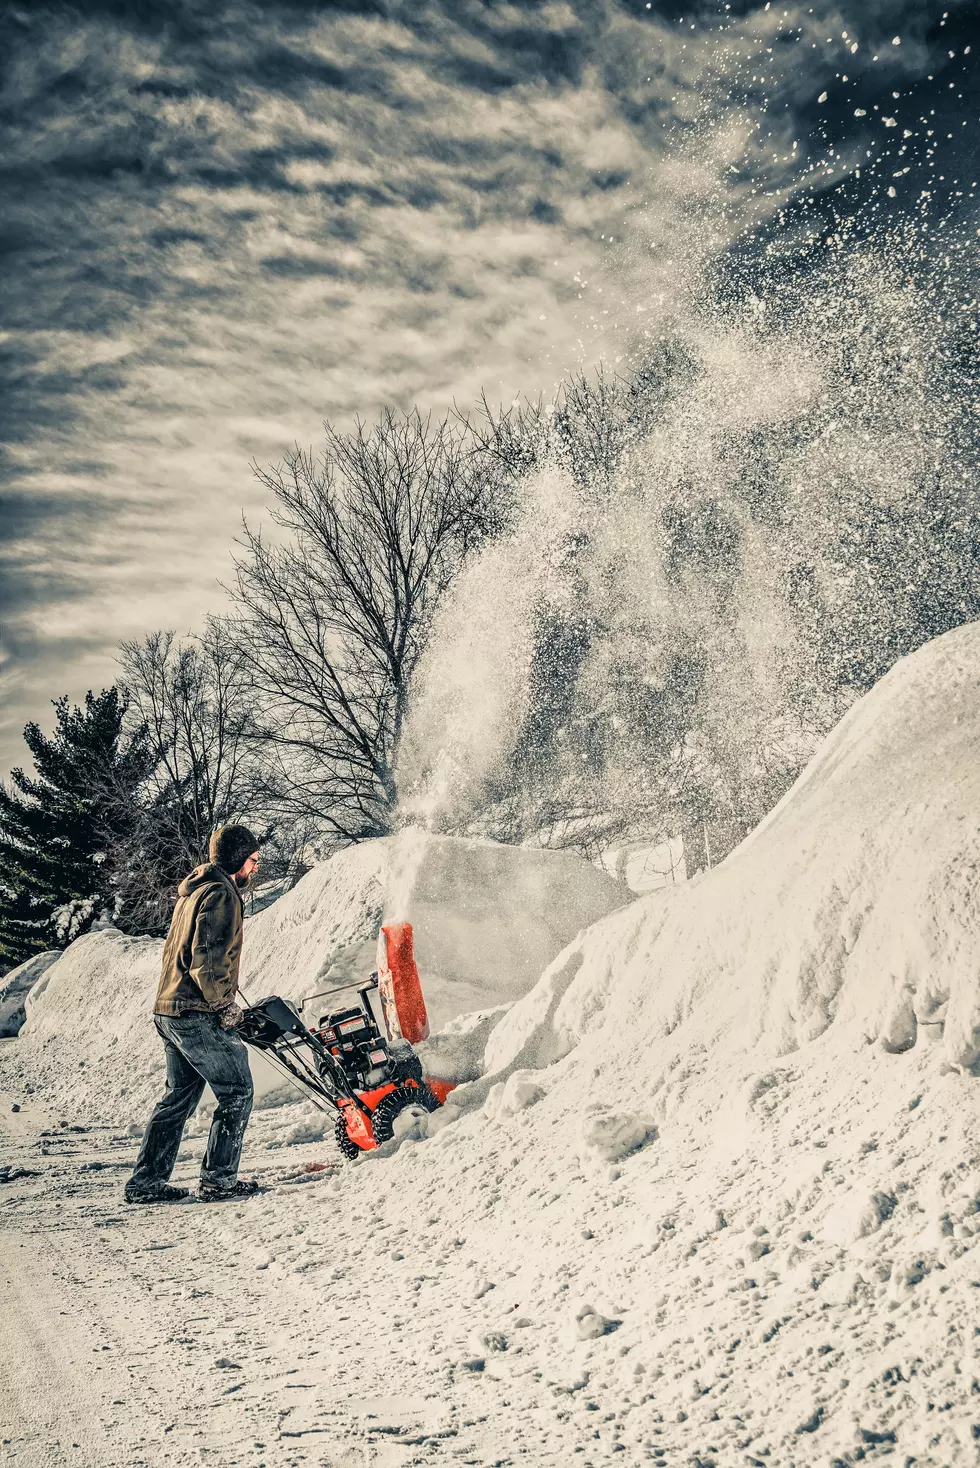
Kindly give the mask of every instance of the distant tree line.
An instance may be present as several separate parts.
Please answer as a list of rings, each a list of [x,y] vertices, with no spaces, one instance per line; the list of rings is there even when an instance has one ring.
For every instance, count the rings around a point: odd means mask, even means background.
[[[980,613],[980,498],[974,442],[934,422],[927,445],[886,476],[881,455],[900,454],[906,421],[882,422],[867,402],[825,397],[766,426],[726,427],[705,463],[677,405],[697,394],[706,367],[684,343],[662,342],[631,376],[573,375],[553,399],[439,419],[385,412],[374,426],[327,432],[316,456],[297,449],[258,476],[270,494],[273,535],[244,526],[228,613],[191,637],[160,630],[121,646],[119,682],[78,709],[57,701],[53,734],[24,730],[35,773],[18,770],[0,794],[0,970],[76,936],[105,914],[127,933],[164,931],[177,881],[204,856],[214,826],[242,817],[261,824],[267,873],[288,884],[313,856],[390,832],[399,818],[401,738],[436,613],[469,563],[513,534],[535,474],[557,473],[581,513],[560,544],[550,545],[552,591],[533,606],[526,705],[510,749],[466,800],[439,812],[437,829],[576,848],[593,857],[620,843],[684,835],[692,867],[723,854],[776,803],[848,704],[910,650]],[[855,331],[840,377],[859,398],[867,345]]]

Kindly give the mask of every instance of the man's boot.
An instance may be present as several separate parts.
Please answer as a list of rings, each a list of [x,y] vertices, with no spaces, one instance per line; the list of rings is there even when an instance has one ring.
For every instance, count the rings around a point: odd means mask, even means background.
[[[238,1181],[229,1187],[221,1187],[201,1182],[197,1196],[201,1202],[208,1202],[241,1199],[253,1196],[263,1190],[255,1179],[244,1179]]]
[[[189,1190],[168,1184],[153,1186],[135,1184],[131,1181],[125,1186],[124,1197],[126,1202],[132,1204],[157,1204],[181,1202],[189,1196]]]

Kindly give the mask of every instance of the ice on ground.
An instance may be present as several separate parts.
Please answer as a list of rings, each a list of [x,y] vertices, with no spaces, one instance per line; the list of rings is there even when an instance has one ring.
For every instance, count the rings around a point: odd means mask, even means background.
[[[451,1081],[479,1076],[487,1036],[513,1000],[527,992],[554,954],[596,918],[630,901],[628,889],[574,854],[498,846],[489,842],[409,834],[354,846],[313,869],[291,890],[246,923],[240,985],[250,1001],[275,993],[297,1001],[350,979],[367,980],[374,965],[378,927],[385,913],[389,883],[395,871],[415,932],[415,947],[432,1029],[437,1032],[420,1053],[429,1072]],[[159,975],[162,942],[102,928],[77,940],[53,960],[31,993],[28,1020],[16,1045],[16,1060],[57,1106],[106,1120],[140,1122],[162,1082],[162,1049],[149,1017]],[[258,1091],[264,1102],[281,1094],[281,1076],[253,1054]],[[305,1013],[308,1021],[346,1001],[345,996],[313,1003]],[[410,849],[414,871],[410,891],[403,881],[405,850]]]

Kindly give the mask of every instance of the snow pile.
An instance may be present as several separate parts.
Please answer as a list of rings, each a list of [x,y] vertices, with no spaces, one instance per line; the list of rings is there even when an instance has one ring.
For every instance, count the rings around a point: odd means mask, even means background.
[[[0,1038],[12,1037],[18,1034],[26,1018],[27,997],[32,988],[36,985],[48,968],[61,957],[60,950],[36,954],[5,975],[0,981]]]
[[[783,1056],[815,1041],[832,1026],[856,1045],[874,1041],[895,1052],[934,1036],[948,1064],[967,1070],[980,1056],[980,905],[976,884],[980,855],[980,762],[980,628],[972,625],[949,634],[904,661],[848,714],[798,782],[763,824],[717,870],[635,903],[587,932],[558,958],[536,988],[506,1016],[490,1037],[487,1070],[551,1063],[588,1039],[590,1058],[614,1075],[628,1074],[631,1086],[659,1096],[661,1111],[678,1092],[671,1075],[674,1058],[693,1054]]]
[[[626,888],[573,853],[512,848],[491,842],[432,836],[413,829],[393,838],[367,843],[316,868],[249,927],[243,966],[243,986],[300,1000],[340,980],[367,977],[375,966],[376,935],[382,919],[410,920],[432,1030],[436,1030],[462,1013],[500,1006],[526,994],[556,953],[582,928],[631,900]]]
[[[630,899],[626,889],[576,856],[412,834],[353,847],[310,871],[293,889],[247,922],[240,983],[251,1001],[274,992],[298,1001],[349,977],[367,978],[373,968],[377,934],[394,878],[415,929],[416,951],[433,1028],[449,1024],[446,1032],[431,1041],[425,1060],[447,1078],[478,1074],[486,1038],[507,1004],[526,992],[555,953],[582,928]],[[159,976],[161,941],[127,937],[112,928],[95,931],[74,942],[47,970],[29,998],[28,1021],[5,1063],[68,1115],[141,1123],[162,1082],[162,1050],[149,1016]],[[272,1072],[256,1057],[260,1093],[269,1091]],[[308,1139],[319,1123],[305,1118],[293,1141]],[[407,859],[413,872],[410,890],[404,883]],[[330,1001],[308,1011],[314,1021]]]
[[[717,870],[611,914],[574,940],[487,1036],[487,1075],[457,1091],[422,1140],[405,1139],[394,1156],[371,1155],[302,1203],[277,1197],[227,1224],[229,1242],[303,1287],[343,1275],[351,1299],[366,1291],[385,1257],[385,1311],[398,1327],[386,1340],[386,1368],[394,1377],[430,1360],[432,1389],[460,1372],[480,1374],[499,1452],[542,1463],[614,1461],[822,1465],[884,1459],[942,1468],[976,1461],[980,1359],[974,1325],[980,1278],[980,1165],[975,1067],[980,1036],[980,906],[977,899],[980,695],[980,626],[947,635],[899,665],[845,720],[767,823]]]

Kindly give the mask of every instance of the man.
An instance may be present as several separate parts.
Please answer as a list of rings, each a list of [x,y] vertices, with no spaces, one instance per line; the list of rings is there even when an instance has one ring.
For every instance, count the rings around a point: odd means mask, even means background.
[[[237,1179],[245,1128],[252,1108],[253,1088],[245,1045],[235,1031],[242,1012],[237,1003],[238,978],[243,932],[243,906],[240,891],[255,873],[259,860],[257,838],[243,825],[227,825],[213,833],[209,846],[210,863],[199,866],[182,882],[163,952],[162,972],[154,1010],[154,1022],[165,1047],[167,1075],[165,1094],[151,1116],[133,1175],[125,1187],[125,1199],[131,1203],[171,1203],[187,1198],[189,1190],[168,1184],[186,1122],[198,1104],[207,1083],[217,1099],[201,1174],[199,1198],[204,1201],[244,1198],[259,1190],[256,1182]]]

